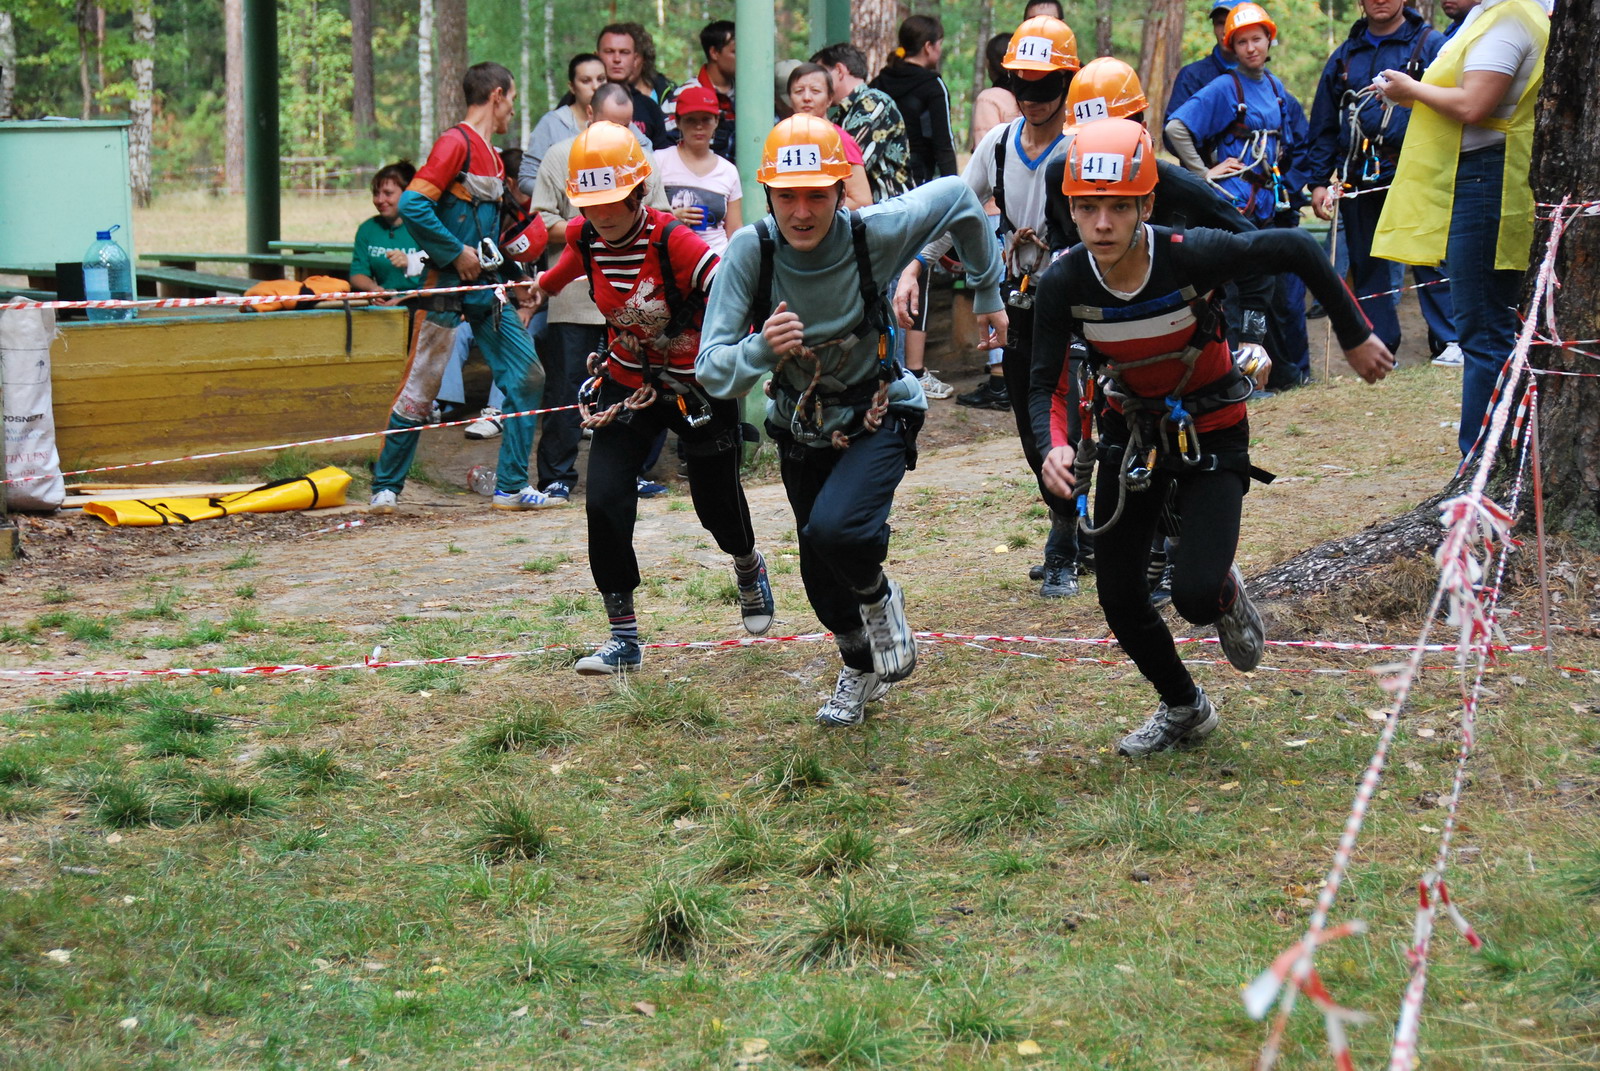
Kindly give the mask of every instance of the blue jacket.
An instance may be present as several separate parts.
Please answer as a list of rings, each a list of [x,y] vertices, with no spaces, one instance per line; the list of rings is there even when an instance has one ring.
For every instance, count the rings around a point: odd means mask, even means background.
[[[1366,37],[1367,19],[1356,20],[1346,40],[1332,53],[1319,80],[1311,111],[1309,144],[1300,169],[1309,186],[1325,185],[1334,172],[1359,187],[1387,184],[1392,180],[1411,109],[1392,107],[1385,127],[1382,100],[1373,96],[1363,100],[1358,113],[1361,136],[1376,147],[1378,172],[1363,179],[1362,145],[1351,129],[1345,96],[1370,86],[1375,75],[1386,69],[1403,69],[1414,60],[1413,71],[1419,75],[1441,50],[1447,38],[1407,7],[1401,27],[1376,46]]]
[[[1269,69],[1259,79],[1223,73],[1168,116],[1187,127],[1211,165],[1232,156],[1253,163],[1249,137],[1239,137],[1235,127],[1242,92],[1245,109],[1243,120],[1249,131],[1271,131],[1262,161],[1250,171],[1254,181],[1240,176],[1221,180],[1216,184],[1233,199],[1235,206],[1256,222],[1270,220],[1276,213],[1272,171],[1274,167],[1291,198],[1303,184],[1297,162],[1304,150],[1307,126],[1304,112],[1298,101]]]
[[[1220,46],[1215,46],[1208,55],[1181,68],[1174,82],[1163,114],[1169,117],[1191,97],[1219,75],[1228,73],[1237,65],[1224,59]]]

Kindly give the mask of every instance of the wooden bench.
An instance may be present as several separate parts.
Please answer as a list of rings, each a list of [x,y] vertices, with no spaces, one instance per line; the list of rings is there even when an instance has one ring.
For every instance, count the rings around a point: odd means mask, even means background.
[[[141,266],[136,274],[140,297],[209,297],[221,294],[242,294],[256,281],[243,277],[208,273],[172,267]]]
[[[355,245],[351,242],[332,242],[279,240],[267,242],[269,250],[290,254],[297,253],[349,257],[353,252]]]
[[[314,274],[342,274],[348,271],[349,258],[326,254],[299,254],[277,253],[260,254],[238,253],[174,253],[144,253],[140,258],[141,264],[148,263],[184,270],[196,270],[200,264],[246,264],[252,277],[259,280],[286,277],[291,269],[296,279],[303,279]]]

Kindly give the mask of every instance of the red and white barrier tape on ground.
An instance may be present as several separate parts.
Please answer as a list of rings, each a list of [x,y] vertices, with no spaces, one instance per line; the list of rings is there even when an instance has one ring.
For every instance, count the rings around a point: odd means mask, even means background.
[[[188,461],[205,460],[261,452],[278,451],[307,446],[357,441],[362,439],[463,426],[478,421],[480,416],[472,416],[463,419],[425,424],[407,428],[388,428],[379,430],[247,448],[203,453],[163,459],[86,468],[59,473],[63,477],[155,466]],[[501,420],[541,415],[577,409],[576,404],[547,408],[542,408],[501,414]],[[0,479],[0,484],[34,482],[42,477]]]
[[[279,676],[356,669],[407,668],[428,665],[478,665],[565,651],[593,651],[592,644],[555,644],[524,650],[378,662],[376,653],[359,663],[316,663],[215,667],[123,668],[66,670],[42,668],[0,669],[0,680],[64,681],[90,679],[114,680],[157,677],[234,676]],[[993,653],[1076,664],[1129,665],[1128,660],[1091,657],[1061,657],[988,645],[1013,644],[1116,646],[1114,639],[958,633],[946,631],[915,632],[919,641],[961,646]],[[773,637],[750,637],[705,641],[664,641],[640,644],[650,650],[715,650],[799,642],[816,642],[831,638],[829,633],[808,633]],[[1457,651],[1452,645],[1355,644],[1330,641],[1268,641],[1270,646],[1351,653],[1409,650],[1422,654]],[[1298,673],[1313,675],[1388,673],[1390,666],[1365,669],[1331,668],[1290,668],[1261,665],[1257,672]],[[1548,650],[1541,645],[1498,645],[1492,650],[1508,653],[1533,653]],[[1215,637],[1178,639],[1179,644],[1218,644]],[[1225,660],[1189,659],[1187,665],[1219,665]],[[1562,670],[1575,673],[1600,673],[1580,667],[1560,666]],[[1446,671],[1450,666],[1429,666]]]
[[[1480,563],[1509,541],[1510,515],[1483,494],[1505,429],[1511,417],[1512,394],[1505,390],[1492,406],[1489,432],[1468,492],[1439,506],[1447,531],[1435,557],[1442,570],[1418,642],[1408,661],[1382,684],[1395,696],[1375,750],[1362,776],[1330,868],[1312,912],[1305,937],[1283,956],[1293,961],[1285,976],[1276,1016],[1258,1058],[1258,1071],[1269,1071],[1276,1063],[1297,995],[1303,992],[1312,997],[1315,950],[1332,933],[1327,920],[1343,881],[1412,688],[1421,668],[1422,651],[1438,611],[1448,601],[1451,623],[1460,628],[1461,646],[1482,651],[1494,629],[1494,607],[1483,605],[1478,585],[1485,571]],[[1550,299],[1555,257],[1565,225],[1565,211],[1558,211],[1538,271],[1530,309],[1500,379],[1515,384],[1525,371],[1535,327],[1544,303]],[[1410,1061],[1414,1058],[1423,984],[1420,969],[1409,984],[1402,1006],[1416,1009],[1403,1017],[1391,1051],[1390,1071],[1410,1071]],[[1337,1068],[1346,1071],[1353,1066],[1342,1023],[1327,1019],[1328,1044]],[[1249,1008],[1258,1019],[1267,1015],[1273,994]],[[1426,948],[1418,954],[1426,962]]]

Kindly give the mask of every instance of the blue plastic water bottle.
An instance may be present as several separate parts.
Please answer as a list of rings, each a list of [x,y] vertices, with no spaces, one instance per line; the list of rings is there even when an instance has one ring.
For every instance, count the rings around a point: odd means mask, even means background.
[[[88,300],[130,300],[134,298],[130,258],[111,234],[121,225],[115,225],[109,229],[98,231],[95,241],[84,255],[82,264],[85,295]],[[87,310],[89,320],[93,322],[121,321],[135,319],[136,310],[132,308],[116,308],[96,309],[92,308]]]

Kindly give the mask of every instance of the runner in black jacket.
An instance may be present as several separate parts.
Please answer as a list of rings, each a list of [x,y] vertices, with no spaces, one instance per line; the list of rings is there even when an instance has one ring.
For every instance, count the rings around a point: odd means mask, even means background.
[[[1049,444],[1041,476],[1057,495],[1074,496],[1087,522],[1087,472],[1098,455],[1094,521],[1113,535],[1097,541],[1096,569],[1099,600],[1115,637],[1160,695],[1161,704],[1147,723],[1118,742],[1121,754],[1141,756],[1199,741],[1216,729],[1217,712],[1179,657],[1165,623],[1149,602],[1146,573],[1150,542],[1172,486],[1186,528],[1174,557],[1173,607],[1191,624],[1216,624],[1223,651],[1240,671],[1254,670],[1264,652],[1264,628],[1234,563],[1243,497],[1252,474],[1245,404],[1251,386],[1236,368],[1221,325],[1219,290],[1226,281],[1251,271],[1296,272],[1322,301],[1352,368],[1370,383],[1386,376],[1394,361],[1313,239],[1295,228],[1232,234],[1210,230],[1179,232],[1147,224],[1157,181],[1153,146],[1144,127],[1127,119],[1109,119],[1081,126],[1068,149],[1065,187],[1084,241],[1055,262],[1039,282],[1036,306],[1030,410],[1039,442]],[[1067,361],[1069,344],[1078,336],[1086,341],[1097,382],[1107,384],[1098,442],[1086,436],[1084,422],[1092,409]]]

